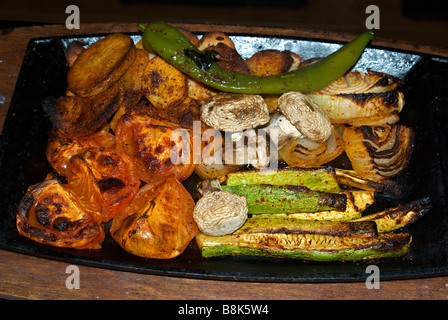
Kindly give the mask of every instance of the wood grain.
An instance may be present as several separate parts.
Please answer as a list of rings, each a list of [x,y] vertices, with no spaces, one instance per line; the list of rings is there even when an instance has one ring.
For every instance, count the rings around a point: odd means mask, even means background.
[[[364,300],[417,299],[421,300],[438,299],[446,299],[448,294],[446,286],[448,282],[448,277],[440,277],[393,281],[380,281],[380,289],[367,289],[365,282],[345,283],[268,283],[246,282],[203,280],[149,275],[96,268],[79,265],[80,289],[67,289],[65,282],[69,275],[66,271],[68,263],[44,259],[16,253],[0,250],[0,296],[27,299],[86,299],[91,300],[126,299],[199,300],[240,300],[244,299],[255,300],[351,300],[355,299]]]
[[[448,291],[447,286],[448,276],[406,280],[380,282],[380,289],[367,289],[364,282],[346,283],[265,283],[249,282],[202,280],[159,276],[117,271],[85,266],[80,266],[80,289],[67,289],[65,283],[68,276],[65,272],[68,263],[56,261],[0,250],[0,296],[4,298],[29,299],[160,299],[168,300],[197,299],[246,299],[285,300],[304,299],[316,300],[321,299],[334,300],[351,299],[447,299]],[[0,84],[0,131],[3,126],[28,41],[33,38],[66,35],[120,32],[134,32],[138,30],[135,23],[109,23],[107,24],[84,24],[80,30],[67,30],[64,26],[56,25],[20,28],[0,31],[0,73],[2,77]],[[323,38],[331,40],[346,41],[352,39],[355,35],[297,29],[263,28],[234,25],[229,26],[194,24],[176,24],[195,32],[222,31],[229,33],[270,34],[277,36],[290,36],[317,39]],[[376,45],[433,54],[448,57],[448,49],[421,46],[406,42],[381,39],[375,39],[372,44]]]

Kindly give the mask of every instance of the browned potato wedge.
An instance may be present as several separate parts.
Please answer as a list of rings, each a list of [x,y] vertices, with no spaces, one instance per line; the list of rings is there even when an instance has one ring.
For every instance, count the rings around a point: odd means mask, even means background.
[[[219,43],[223,43],[229,47],[235,50],[235,45],[233,41],[231,40],[229,36],[224,33],[220,32],[211,32],[204,34],[204,35],[200,40],[198,46],[197,46],[200,51],[204,50],[210,47],[218,45]]]
[[[193,33],[186,29],[182,28],[178,28],[179,31],[186,37],[197,47],[199,46],[200,42],[196,35],[193,34]]]
[[[246,61],[249,68],[251,74],[258,76],[264,76],[279,75],[287,72],[291,70],[297,69],[300,64],[301,57],[288,51],[268,50],[264,50],[256,53],[250,58]]]
[[[112,115],[116,112],[120,105],[122,98],[121,91],[117,82],[115,85],[92,97],[70,96],[65,96],[58,98],[48,98],[43,100],[43,108],[50,119],[53,125],[67,135],[73,138],[87,135],[93,133],[104,125]]]
[[[234,43],[229,36],[221,32],[211,32],[204,35],[199,42],[198,48],[202,51],[207,50],[214,50],[219,53],[218,57],[218,64],[222,67],[232,71],[240,72],[245,73],[249,73],[249,69],[247,66],[246,62],[240,55],[237,51]]]
[[[79,55],[67,73],[68,90],[82,97],[94,96],[106,88],[112,85],[120,79],[133,62],[135,55],[135,46],[132,39],[127,35],[116,33],[107,36],[103,38],[91,45]]]
[[[251,73],[245,61],[237,51],[237,50],[223,43],[219,43],[216,45],[207,47],[205,50],[214,50],[220,54],[217,56],[218,60],[217,63],[222,67],[232,71],[243,73]]]
[[[180,103],[187,95],[188,88],[186,76],[180,71],[160,57],[158,56],[149,61],[142,78],[143,91],[145,96],[153,106],[159,109],[169,109]]]
[[[218,91],[192,78],[188,77],[187,79],[188,91],[188,97],[196,100],[199,101],[205,100],[210,98],[215,95]]]
[[[258,76],[264,76],[279,75],[294,70],[298,69],[301,63],[302,58],[298,55],[289,51],[268,50],[264,50],[256,53],[249,59],[246,62],[251,74]],[[275,113],[277,109],[277,104],[279,95],[269,94],[262,95],[269,108],[269,113]]]
[[[142,78],[150,59],[147,52],[143,49],[136,49],[135,58],[132,64],[119,81],[119,84],[123,94],[123,101],[122,105],[126,109],[128,109],[135,105],[143,96]]]

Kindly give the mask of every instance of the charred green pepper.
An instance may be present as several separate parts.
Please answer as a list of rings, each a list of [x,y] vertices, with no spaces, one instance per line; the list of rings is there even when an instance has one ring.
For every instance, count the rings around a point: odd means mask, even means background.
[[[316,91],[326,86],[347,72],[357,61],[374,34],[370,31],[365,32],[333,53],[315,63],[302,67],[297,70],[276,76],[261,77],[230,71],[219,66],[213,58],[207,57],[207,61],[201,62],[201,57],[205,54],[200,51],[177,29],[162,22],[153,22],[144,27],[140,25],[144,30],[142,38],[143,46],[148,50],[160,56],[189,76],[215,89],[228,92],[252,94],[279,94],[290,91],[311,92]]]

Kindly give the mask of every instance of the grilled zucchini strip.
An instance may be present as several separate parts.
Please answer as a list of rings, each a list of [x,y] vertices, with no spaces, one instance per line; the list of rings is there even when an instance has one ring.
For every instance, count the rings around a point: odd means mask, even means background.
[[[313,191],[304,187],[287,185],[283,186],[279,186],[267,184],[256,184],[254,185],[222,186],[223,190],[245,197],[247,201],[249,210],[248,214],[275,213],[280,213],[315,212],[332,210],[345,211],[347,199],[346,195],[342,193],[332,193]]]
[[[353,261],[402,256],[408,253],[412,238],[410,234],[403,234],[387,233],[381,234],[377,237],[347,236],[335,236],[316,234],[259,233],[233,234],[222,236],[208,236],[200,233],[195,237],[203,257],[207,258],[220,256],[237,255],[270,257],[277,258],[287,258],[318,261]]]
[[[392,208],[376,213],[364,216],[364,217],[353,219],[352,221],[356,222],[367,221],[373,221],[376,223],[377,227],[379,233],[383,233],[393,231],[402,228],[407,225],[414,222],[422,217],[431,209],[431,205],[429,197],[427,197],[410,203]]]
[[[322,220],[345,221],[356,219],[361,217],[364,210],[375,202],[374,195],[374,191],[342,191],[347,196],[347,200],[346,209],[343,211],[332,210],[328,211],[323,211],[308,213],[310,212],[288,214],[286,213],[280,213],[258,214],[251,216],[254,218],[262,218],[267,216],[274,217],[280,216],[304,220]]]
[[[303,220],[294,218],[277,216],[278,217],[248,218],[241,228],[234,232],[234,234],[265,233],[305,234],[321,234],[337,236],[353,236],[376,237],[378,236],[376,224],[374,221],[363,221],[355,222],[349,221],[345,222],[339,221],[333,221]]]
[[[330,167],[324,168],[282,168],[277,170],[253,171],[242,171],[230,173],[220,178],[221,185],[233,186],[238,185],[264,184],[279,185],[293,185],[306,187],[312,190],[317,191],[336,193],[340,191],[340,187],[334,168]]]

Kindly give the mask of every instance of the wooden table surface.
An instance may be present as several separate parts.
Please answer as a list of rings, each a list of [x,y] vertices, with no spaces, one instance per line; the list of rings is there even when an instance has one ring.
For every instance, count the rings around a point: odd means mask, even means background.
[[[183,299],[254,299],[258,300],[319,299],[419,299],[448,299],[448,276],[424,278],[408,280],[380,281],[380,289],[367,289],[365,282],[343,283],[268,283],[202,280],[122,272],[79,265],[80,277],[80,289],[67,289],[66,280],[69,275],[66,272],[67,263],[25,255],[0,249],[0,298],[27,299],[164,299],[172,300]],[[136,24],[128,23],[109,23],[107,24],[85,24],[78,30],[69,30],[61,25],[42,26],[0,30],[0,130],[1,130],[11,99],[26,47],[29,40],[36,37],[97,33],[120,32],[137,32]],[[301,36],[311,38],[324,38],[338,40],[350,40],[353,35],[305,30],[278,29],[235,26],[201,25],[180,25],[194,31],[204,32],[217,30],[227,32],[239,32],[253,34],[270,34],[284,36]],[[373,44],[441,55],[448,57],[447,49],[416,45],[411,43],[382,39],[375,39]]]

